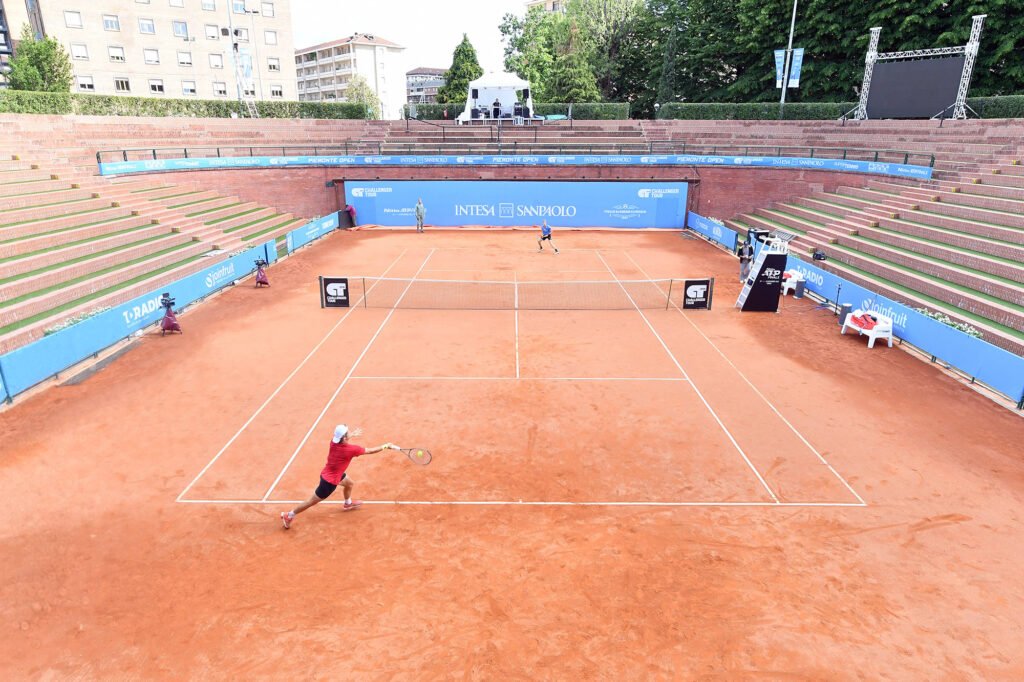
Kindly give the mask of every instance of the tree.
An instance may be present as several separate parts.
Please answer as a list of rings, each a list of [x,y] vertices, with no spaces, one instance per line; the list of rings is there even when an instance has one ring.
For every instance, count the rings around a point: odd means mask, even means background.
[[[437,91],[437,103],[465,103],[469,87],[469,83],[483,75],[483,70],[479,65],[475,49],[465,33],[463,39],[454,51],[452,65],[446,72],[444,76],[446,83]]]
[[[15,57],[11,60],[8,81],[11,88],[15,90],[27,90],[41,92],[69,92],[72,84],[72,66],[68,55],[61,44],[51,37],[46,37],[41,40],[36,40],[29,26],[25,25],[22,30]]]
[[[364,76],[360,75],[356,75],[351,78],[345,92],[345,98],[347,102],[358,103],[363,103],[366,107],[367,113],[366,118],[376,120],[381,117],[381,102],[377,94],[370,86]]]
[[[628,36],[627,30],[636,14],[644,10],[643,0],[569,0],[565,15],[568,24],[577,27],[578,35],[574,37],[574,49],[586,55],[600,90],[608,98],[615,98],[618,94],[615,65],[624,42]]]
[[[531,84],[532,99],[536,102],[548,102],[555,101],[551,96],[551,76],[562,40],[564,17],[562,13],[545,11],[541,8],[532,8],[523,19],[511,14],[505,14],[499,29],[506,44],[504,50],[505,55],[504,66],[507,71],[513,72]]]
[[[576,47],[579,41],[577,28],[573,26],[570,32],[570,38],[564,54],[560,55],[556,62],[551,75],[551,81],[552,97],[558,101],[571,103],[590,102],[597,102],[601,99],[595,76],[586,55]]]

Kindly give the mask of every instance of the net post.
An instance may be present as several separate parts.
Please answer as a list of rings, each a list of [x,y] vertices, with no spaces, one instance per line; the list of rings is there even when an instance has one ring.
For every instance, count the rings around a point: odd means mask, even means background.
[[[671,296],[674,282],[674,278],[670,278],[670,283],[666,299],[665,310],[669,309],[671,301]]]
[[[318,276],[319,286],[320,302],[320,306],[322,310],[325,306],[324,293],[323,275]]]
[[[365,277],[362,278],[363,292],[363,296],[364,308],[368,308],[368,293],[365,282]]]
[[[713,293],[715,281],[715,277],[710,277],[710,284],[708,298],[708,306],[707,310],[709,311],[712,309],[713,299]]]

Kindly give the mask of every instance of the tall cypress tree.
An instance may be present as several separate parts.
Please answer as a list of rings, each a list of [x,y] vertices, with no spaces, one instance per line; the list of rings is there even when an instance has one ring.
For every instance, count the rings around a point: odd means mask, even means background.
[[[437,92],[437,103],[465,103],[467,96],[469,83],[483,75],[483,70],[479,65],[475,49],[465,33],[463,39],[454,51],[452,65],[444,75],[446,82]]]
[[[552,74],[551,85],[553,96],[556,100],[571,103],[580,103],[599,102],[601,99],[595,76],[586,54],[578,48],[579,38],[577,28],[573,25],[570,29],[570,36],[563,54],[557,58]]]

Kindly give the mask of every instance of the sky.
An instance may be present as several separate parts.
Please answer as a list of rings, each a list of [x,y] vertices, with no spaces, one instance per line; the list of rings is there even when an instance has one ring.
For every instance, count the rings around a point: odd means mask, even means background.
[[[477,53],[478,60],[485,71],[503,70],[503,45],[498,27],[504,14],[526,15],[525,0],[291,0],[291,9],[295,49],[346,37],[356,32],[372,34],[406,47],[403,55],[404,71],[417,67],[449,68],[455,48],[466,32]]]

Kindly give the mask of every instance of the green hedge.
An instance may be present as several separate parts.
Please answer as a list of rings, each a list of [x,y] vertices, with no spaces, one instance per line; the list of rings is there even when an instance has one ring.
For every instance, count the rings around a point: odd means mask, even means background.
[[[779,102],[766,102],[764,103],[670,103],[660,106],[658,113],[658,119],[715,120],[778,120]],[[786,120],[836,120],[856,106],[857,102],[843,103],[801,103],[786,103],[784,112]]]
[[[572,105],[573,118],[577,120],[625,120],[629,118],[629,103],[578,103]],[[415,104],[415,118],[426,120],[444,120],[444,111],[448,113],[447,120],[453,120],[463,113],[465,104]],[[565,103],[535,103],[535,115],[568,115],[570,105]],[[408,117],[408,104],[403,109],[403,116]]]
[[[717,120],[778,120],[779,102],[760,103],[671,103],[660,106],[658,119]],[[967,103],[981,118],[1024,118],[1024,95],[995,97],[968,98]],[[797,102],[785,104],[784,119],[789,120],[837,120],[856,106],[857,102],[833,103],[810,103]]]
[[[0,113],[59,114],[160,117],[169,116],[212,118],[227,118],[240,110],[238,101],[226,100],[175,99],[91,95],[75,93],[44,93],[8,90],[1,90],[0,95]],[[367,113],[365,105],[353,103],[302,102],[286,101],[258,101],[255,105],[261,117],[272,118],[364,119]]]

